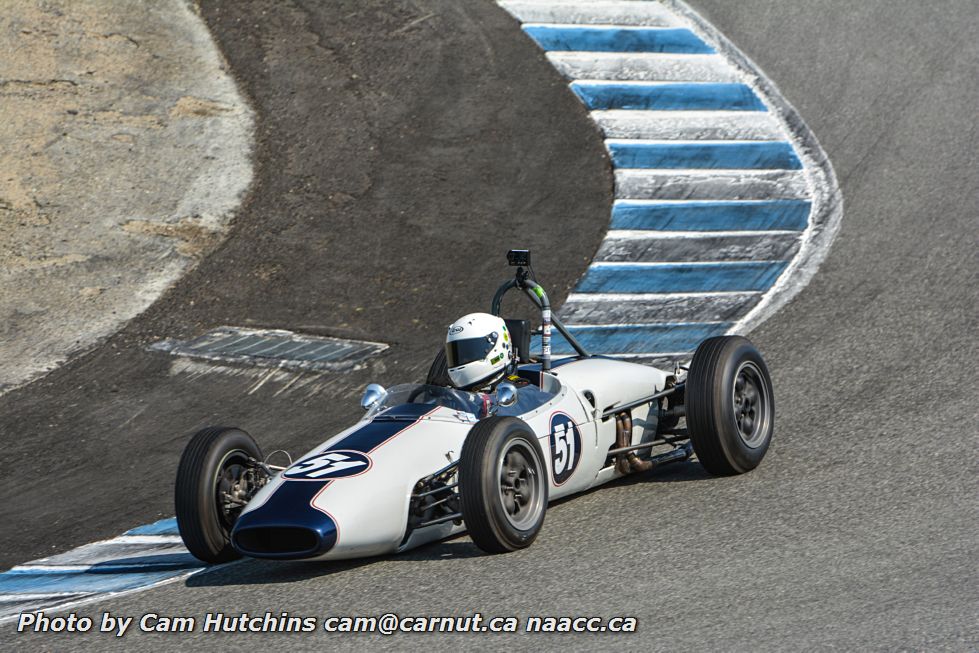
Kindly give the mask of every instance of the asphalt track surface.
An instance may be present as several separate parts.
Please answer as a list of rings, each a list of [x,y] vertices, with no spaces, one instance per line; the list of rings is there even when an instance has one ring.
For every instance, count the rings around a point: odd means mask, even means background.
[[[979,529],[976,518],[977,202],[977,12],[972,4],[790,2],[691,3],[763,69],[805,118],[833,161],[847,205],[842,230],[818,275],[796,299],[751,335],[772,367],[778,403],[777,436],[763,466],[742,478],[712,479],[694,463],[617,483],[551,507],[541,538],[525,552],[487,558],[464,537],[395,557],[342,564],[241,563],[151,591],[82,608],[79,613],[200,615],[208,611],[331,614],[636,615],[640,633],[626,635],[507,636],[503,635],[334,636],[214,635],[15,636],[6,625],[3,639],[25,649],[58,646],[97,650],[152,644],[156,649],[254,644],[273,650],[309,646],[404,648],[440,647],[541,649],[974,649],[979,641]],[[306,11],[256,3],[226,14],[208,3],[206,18],[260,117],[259,183],[232,238],[146,316],[95,354],[0,400],[10,473],[2,485],[5,559],[10,563],[117,532],[169,513],[169,477],[192,423],[233,416],[257,433],[279,422],[277,445],[317,434],[331,408],[354,401],[341,393],[285,399],[234,395],[234,379],[168,377],[166,361],[140,354],[140,339],[250,318],[264,326],[332,318],[346,321],[354,336],[397,332],[407,353],[382,371],[420,370],[439,323],[412,327],[415,300],[402,300],[384,261],[430,271],[433,248],[389,245],[389,240],[420,228],[437,237],[453,217],[469,215],[481,191],[512,192],[508,199],[482,198],[483,217],[502,207],[535,215],[535,246],[563,247],[547,282],[570,287],[601,235],[600,226],[576,240],[545,230],[572,208],[581,208],[580,225],[590,225],[584,202],[607,215],[608,172],[597,155],[601,146],[564,86],[498,9],[484,4],[418,6],[397,20],[322,8]],[[288,95],[302,75],[325,75],[315,64],[373,71],[378,50],[393,46],[378,37],[432,11],[441,25],[383,61],[412,61],[412,48],[435,47],[453,73],[488,84],[483,66],[495,63],[511,95],[492,112],[487,94],[461,102],[470,88],[420,65],[416,84],[385,97],[424,104],[462,134],[446,144],[418,132],[414,144],[382,150],[371,161],[389,174],[356,175],[358,140],[337,133],[337,122],[363,116],[363,107],[336,101],[339,79],[326,105]],[[484,298],[503,268],[471,255],[424,278],[429,310],[447,316],[458,311],[462,288]],[[301,186],[340,173],[323,188],[370,178],[363,197],[405,207],[396,232],[351,231],[374,213],[350,202],[324,227],[320,210],[330,202]],[[553,172],[509,187],[479,165],[462,166],[481,148],[507,147],[479,130],[485,110],[512,140],[511,156],[535,156]],[[510,107],[534,91],[566,112],[544,116],[562,136],[520,125],[535,114]],[[287,242],[273,294],[256,296],[254,271]],[[434,168],[447,178],[441,200],[455,202],[453,212],[417,189],[423,179],[440,188]],[[126,405],[152,413],[132,420],[126,433],[97,426],[126,418]],[[336,287],[355,277],[373,285],[374,295]],[[341,296],[364,307],[352,317],[332,305]],[[436,79],[439,96],[411,95]],[[320,133],[317,124],[336,140],[301,145]],[[529,188],[540,201],[532,208],[518,203]],[[381,291],[398,305],[393,312],[376,301]],[[524,147],[531,134],[550,155]],[[423,159],[418,148],[431,148],[442,164]],[[364,91],[360,100],[381,108],[382,99]],[[306,120],[289,122],[290,106]],[[69,526],[81,513],[91,524]],[[392,72],[383,87],[406,77]],[[319,251],[347,253],[318,260]]]

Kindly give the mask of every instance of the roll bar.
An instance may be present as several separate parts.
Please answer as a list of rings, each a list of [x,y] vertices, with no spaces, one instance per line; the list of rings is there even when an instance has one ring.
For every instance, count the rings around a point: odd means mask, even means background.
[[[551,314],[549,299],[544,289],[521,265],[517,271],[514,279],[508,280],[499,287],[494,296],[491,309],[492,314],[499,317],[503,298],[508,291],[515,288],[520,289],[541,312],[542,331],[541,372],[548,372],[551,368],[551,326],[553,325],[572,346],[580,356],[585,357],[591,356],[572,334],[566,328],[559,319]]]

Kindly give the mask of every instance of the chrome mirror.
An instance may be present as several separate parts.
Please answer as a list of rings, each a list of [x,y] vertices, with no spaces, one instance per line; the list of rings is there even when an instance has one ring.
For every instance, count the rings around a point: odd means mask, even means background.
[[[497,408],[501,406],[506,407],[511,406],[517,401],[518,395],[518,390],[513,384],[505,382],[499,384],[496,390],[496,397],[494,403]]]
[[[377,383],[372,383],[367,386],[361,399],[361,407],[365,410],[369,410],[385,399],[387,393],[386,389]]]

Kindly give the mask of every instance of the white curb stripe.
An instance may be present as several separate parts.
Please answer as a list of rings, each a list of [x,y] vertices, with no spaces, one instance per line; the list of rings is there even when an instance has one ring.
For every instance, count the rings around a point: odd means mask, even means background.
[[[810,195],[807,173],[803,170],[688,170],[666,169],[620,169],[615,171],[615,199],[697,200],[759,200],[782,199],[808,199]]]
[[[570,322],[594,323],[598,321],[609,323],[655,324],[675,320],[709,323],[731,322],[745,310],[745,306],[751,307],[761,301],[762,292],[758,291],[707,293],[665,293],[657,295],[645,294],[618,299],[592,298],[580,299],[588,295],[576,295],[579,299],[569,299],[562,308],[562,316]],[[617,293],[604,296],[619,296]]]
[[[550,0],[546,1],[534,0],[502,0],[498,3],[522,23],[601,24],[610,24],[640,26],[675,26],[677,22],[673,14],[657,3],[645,3],[639,4],[630,0]]]
[[[785,137],[775,116],[768,112],[722,111],[652,111],[630,110],[597,110],[591,112],[591,116],[607,138],[635,139],[684,140],[775,140]]]
[[[657,81],[740,82],[737,71],[719,54],[637,53],[554,51],[546,54],[552,64],[567,78],[580,80]]]
[[[616,238],[610,235],[602,243],[593,260],[597,263],[616,262],[631,263],[650,262],[688,262],[701,261],[707,256],[720,261],[743,261],[788,260],[796,254],[800,245],[802,235],[797,232],[789,232],[776,235],[769,233],[737,233],[722,235],[698,234],[692,237],[678,238],[673,233],[660,238],[657,231],[651,236],[636,238]]]

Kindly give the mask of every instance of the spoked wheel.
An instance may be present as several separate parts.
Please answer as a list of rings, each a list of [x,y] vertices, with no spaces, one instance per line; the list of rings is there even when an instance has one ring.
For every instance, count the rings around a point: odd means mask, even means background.
[[[507,520],[516,530],[526,530],[532,527],[537,519],[543,514],[543,498],[545,494],[544,482],[539,472],[540,461],[528,443],[522,440],[513,440],[501,453],[499,464],[500,476],[499,492]]]
[[[691,363],[685,389],[687,427],[697,457],[706,470],[715,475],[741,474],[755,468],[762,460],[770,444],[774,428],[774,395],[768,369],[760,353],[746,338],[739,336],[722,336],[705,340],[698,347]]]
[[[528,425],[518,418],[495,416],[479,421],[468,434],[462,449],[459,466],[459,491],[463,518],[470,535],[476,545],[486,552],[499,553],[525,548],[533,542],[542,527],[548,499],[547,473],[539,443]]]
[[[194,556],[206,562],[217,563],[226,562],[240,557],[230,543],[230,533],[244,506],[267,480],[266,474],[251,461],[262,460],[260,448],[246,432],[233,428],[213,427],[199,431],[187,446],[181,458],[175,488],[175,505],[178,528],[185,545]]]
[[[756,364],[747,360],[738,368],[735,379],[733,400],[735,417],[742,442],[749,448],[755,449],[768,441],[773,404],[765,378]]]
[[[244,506],[257,489],[249,471],[248,459],[252,457],[248,452],[241,449],[236,449],[227,453],[223,460],[219,463],[214,498],[219,508],[219,517],[223,527],[229,532],[233,527]]]

